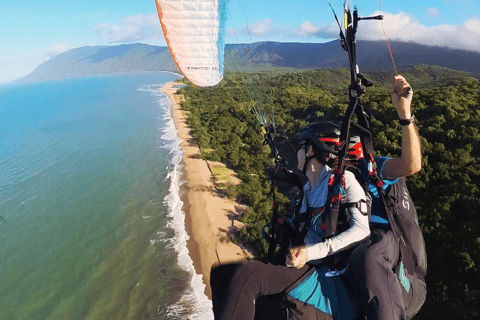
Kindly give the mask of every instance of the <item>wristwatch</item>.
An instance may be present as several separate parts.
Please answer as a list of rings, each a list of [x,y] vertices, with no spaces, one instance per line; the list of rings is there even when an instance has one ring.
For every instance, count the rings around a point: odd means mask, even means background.
[[[415,116],[413,115],[412,114],[411,118],[407,119],[399,119],[399,122],[401,126],[405,126],[409,125],[415,121]]]

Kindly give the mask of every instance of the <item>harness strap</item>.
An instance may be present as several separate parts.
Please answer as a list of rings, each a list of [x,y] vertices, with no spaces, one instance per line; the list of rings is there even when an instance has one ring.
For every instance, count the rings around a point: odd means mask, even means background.
[[[322,212],[324,208],[307,208],[306,215],[302,217],[306,218],[303,226],[297,237],[293,243],[293,246],[297,246],[301,244],[303,241],[309,229],[311,220],[317,214],[315,213]]]
[[[360,200],[356,202],[342,203],[342,206],[346,208],[356,208],[364,215],[368,215],[368,213],[367,211],[363,211],[364,207],[367,206],[367,201],[363,199]]]
[[[277,236],[278,236],[276,231],[278,218],[279,214],[278,213],[278,205],[276,201],[275,186],[273,182],[271,191],[272,195],[272,204],[273,214],[271,222],[272,231],[272,235],[270,239],[269,247],[268,252],[268,259],[271,261],[273,258],[274,251],[276,247],[277,239],[278,241]]]

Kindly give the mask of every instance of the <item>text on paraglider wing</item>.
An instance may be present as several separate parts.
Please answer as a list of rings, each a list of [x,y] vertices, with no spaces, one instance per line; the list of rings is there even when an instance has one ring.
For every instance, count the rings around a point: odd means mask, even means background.
[[[201,66],[203,67],[186,67],[186,69],[192,71],[196,70],[201,71],[216,71],[220,69],[217,67],[205,67]]]

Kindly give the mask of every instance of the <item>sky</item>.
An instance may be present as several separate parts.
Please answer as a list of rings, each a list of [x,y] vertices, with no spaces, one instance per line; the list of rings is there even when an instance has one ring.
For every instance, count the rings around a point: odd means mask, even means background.
[[[82,0],[78,1],[52,0],[24,0],[22,1],[3,1],[0,11],[0,83],[11,81],[26,75],[39,65],[70,49],[84,46],[107,45],[115,45],[129,43],[141,43],[166,46],[156,11],[155,0]],[[386,35],[392,41],[402,41],[464,49],[480,52],[480,0],[385,0],[381,1],[357,0],[356,4],[360,16],[368,16],[380,13],[385,16],[384,21],[362,21],[357,35],[358,39],[373,40],[384,40]],[[228,8],[227,35],[227,43],[238,43],[262,41],[301,42],[324,42],[337,39],[339,31],[327,0],[230,0]],[[342,16],[342,0],[331,0],[337,15]]]

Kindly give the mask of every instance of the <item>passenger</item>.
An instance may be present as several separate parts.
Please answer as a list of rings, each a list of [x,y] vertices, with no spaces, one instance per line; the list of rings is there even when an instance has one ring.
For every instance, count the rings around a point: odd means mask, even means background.
[[[215,319],[242,320],[254,319],[255,311],[255,300],[261,296],[281,293],[292,287],[288,292],[290,298],[310,304],[324,314],[340,319],[355,319],[360,313],[360,306],[349,290],[344,284],[342,271],[339,276],[327,277],[326,273],[330,270],[321,262],[323,258],[353,247],[370,235],[367,211],[366,198],[364,190],[351,172],[345,171],[345,192],[348,203],[360,203],[348,208],[351,217],[346,230],[327,240],[322,225],[321,209],[326,205],[328,190],[328,181],[333,169],[329,166],[334,160],[340,131],[337,125],[329,122],[320,122],[308,126],[300,135],[302,143],[297,155],[299,169],[303,170],[308,179],[304,187],[304,197],[300,212],[315,212],[302,244],[291,248],[284,267],[252,260],[234,264],[218,266],[211,271],[211,283],[213,307]],[[308,291],[302,289],[304,285],[310,286]],[[301,280],[301,286],[296,285]]]

